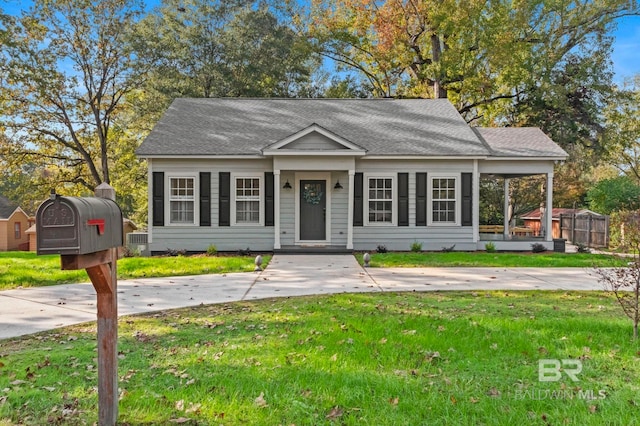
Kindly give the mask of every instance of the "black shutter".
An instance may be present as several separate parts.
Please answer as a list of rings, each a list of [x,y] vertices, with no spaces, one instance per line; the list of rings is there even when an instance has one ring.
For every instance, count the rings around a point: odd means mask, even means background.
[[[363,226],[363,173],[355,173],[354,180],[354,199],[353,226]]]
[[[211,226],[211,172],[200,172],[200,226]]]
[[[230,172],[219,172],[219,226],[230,226],[230,188],[231,184],[230,179]]]
[[[409,173],[398,173],[398,226],[409,226]]]
[[[152,192],[152,215],[153,217],[152,222],[153,226],[164,226],[164,172],[153,172],[152,185],[153,185]]]
[[[427,226],[427,173],[420,172],[416,174],[416,226]]]
[[[461,222],[462,226],[472,226],[473,209],[472,202],[473,198],[472,185],[472,173],[462,173],[461,176],[462,183],[461,186],[461,197],[462,201],[461,212]]]
[[[274,176],[273,172],[265,172],[265,226],[274,226]]]

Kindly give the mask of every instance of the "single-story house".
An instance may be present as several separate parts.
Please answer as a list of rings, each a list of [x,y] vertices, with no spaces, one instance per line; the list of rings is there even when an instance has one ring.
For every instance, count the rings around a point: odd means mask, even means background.
[[[29,237],[26,233],[27,229],[32,225],[33,221],[20,207],[11,202],[5,197],[0,195],[0,251],[5,251],[28,250]]]
[[[175,100],[136,152],[149,163],[149,244],[151,253],[175,249],[203,251],[213,244],[222,252],[248,248],[255,251],[303,250],[375,250],[379,244],[390,250],[408,250],[413,242],[422,243],[423,250],[438,250],[455,245],[456,250],[485,249],[479,227],[479,182],[481,177],[508,178],[546,174],[547,205],[551,207],[554,164],[568,155],[538,128],[474,128],[469,126],[447,99],[281,99],[203,98]],[[494,241],[498,249],[530,250],[530,241]],[[551,234],[538,240],[552,248]]]

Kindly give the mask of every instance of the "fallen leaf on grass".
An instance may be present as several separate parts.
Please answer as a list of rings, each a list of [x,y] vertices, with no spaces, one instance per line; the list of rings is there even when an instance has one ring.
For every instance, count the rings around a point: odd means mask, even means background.
[[[184,411],[184,400],[180,400],[175,403],[175,409],[179,411]]]
[[[197,403],[197,404],[190,403],[190,407],[185,410],[185,413],[189,414],[190,413],[198,413],[200,412],[201,404]]]
[[[479,402],[479,398],[471,397],[470,398],[470,402],[474,404],[475,404]]]
[[[331,409],[331,411],[324,417],[327,419],[331,420],[336,419],[342,416],[343,414],[343,409],[337,406],[336,406]]]
[[[396,398],[391,398],[389,399],[389,403],[394,406],[397,406],[399,402],[399,397],[394,397]]]
[[[590,405],[589,408],[589,412],[592,413],[596,413],[598,409],[599,408],[595,405]]]
[[[451,395],[450,398],[451,402],[454,404],[458,403],[457,402],[457,398],[456,400],[455,396]]]
[[[259,396],[254,400],[254,402],[258,407],[263,408],[268,407],[268,405],[265,399],[264,398],[264,392],[261,392]]]
[[[336,360],[337,362],[337,353],[336,353],[332,355],[330,359],[330,360],[335,362]]]
[[[183,417],[179,417],[181,418],[172,419],[168,420],[172,423],[175,423],[180,424],[190,422],[190,419]]]
[[[501,393],[497,388],[493,387],[487,391],[487,395],[494,397],[497,397],[501,395]]]

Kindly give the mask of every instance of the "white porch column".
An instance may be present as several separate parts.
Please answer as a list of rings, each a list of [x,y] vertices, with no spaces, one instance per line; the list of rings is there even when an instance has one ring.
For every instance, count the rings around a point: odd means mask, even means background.
[[[353,209],[354,201],[354,184],[355,170],[349,170],[348,173],[349,178],[348,181],[348,190],[349,194],[348,198],[347,237],[347,249],[353,249],[353,217],[354,213]]]
[[[280,182],[280,170],[274,170],[274,234],[274,249],[281,249],[280,232],[280,191],[281,187]]]
[[[509,214],[510,196],[509,192],[510,182],[510,178],[504,178],[504,208],[503,210],[504,214],[503,227],[504,225],[503,233],[504,239],[507,240],[509,235]]]
[[[479,241],[479,217],[480,195],[479,197],[480,189],[479,191],[480,183],[480,176],[478,166],[478,159],[474,160],[472,184],[472,212],[473,242],[476,243]]]
[[[545,211],[546,215],[545,219],[546,227],[546,241],[553,241],[552,215],[553,185],[553,172],[547,173],[546,192],[546,209]]]

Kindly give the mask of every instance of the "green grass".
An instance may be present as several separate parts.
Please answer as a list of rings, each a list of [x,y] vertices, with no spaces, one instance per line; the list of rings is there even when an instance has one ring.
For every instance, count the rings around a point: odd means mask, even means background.
[[[516,424],[631,425],[640,417],[640,346],[631,339],[631,324],[621,314],[613,298],[598,292],[455,292],[415,294],[349,294],[244,302],[198,307],[121,319],[119,333],[120,425],[152,424],[301,425],[507,425]],[[86,325],[0,342],[0,424],[92,424],[97,418],[95,325]],[[582,359],[583,369],[575,383],[564,374],[559,382],[538,381],[538,361],[544,359]],[[589,394],[598,397],[601,390],[605,398],[585,399]]]
[[[216,273],[247,272],[254,270],[254,257],[248,256],[221,256],[217,257],[199,256],[178,256],[176,257],[143,257],[123,258],[118,261],[118,278],[123,279],[207,274]],[[0,252],[0,290],[15,288],[19,286],[25,287],[44,286],[66,283],[89,282],[85,270],[71,271],[60,271],[60,256],[56,255],[37,256],[33,253],[27,252]],[[268,263],[270,256],[264,256],[263,266]]]
[[[626,266],[629,259],[611,255],[580,253],[556,253],[552,252],[538,253],[523,253],[503,252],[497,253],[475,252],[424,252],[420,253],[408,252],[389,252],[387,253],[370,253],[371,259],[370,266],[375,267],[596,267],[603,267]],[[362,265],[362,254],[357,254],[358,260]]]

